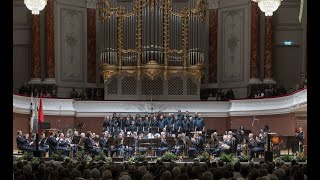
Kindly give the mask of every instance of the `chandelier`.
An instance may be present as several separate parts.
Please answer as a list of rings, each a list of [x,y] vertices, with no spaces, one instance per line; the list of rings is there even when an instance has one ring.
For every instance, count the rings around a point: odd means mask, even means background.
[[[39,15],[39,13],[42,9],[43,10],[47,3],[47,0],[24,0],[24,3],[28,9],[32,11],[32,14],[37,15]]]
[[[256,2],[257,2],[259,7],[261,10],[261,11],[265,12],[265,16],[272,16],[274,11],[276,11],[281,4],[281,1],[283,0],[252,0]]]

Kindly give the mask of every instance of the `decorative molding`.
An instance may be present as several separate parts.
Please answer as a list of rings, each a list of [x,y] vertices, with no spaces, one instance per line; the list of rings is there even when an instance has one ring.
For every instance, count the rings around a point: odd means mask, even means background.
[[[88,9],[96,9],[96,5],[97,1],[95,0],[86,0],[86,4]]]
[[[61,115],[64,116],[91,117],[102,117],[108,114],[112,114],[113,112],[122,113],[123,115],[131,113],[132,114],[138,113],[143,114],[160,111],[165,112],[176,112],[180,110],[183,112],[187,111],[200,113],[205,117],[217,117],[240,116],[269,115],[290,113],[306,105],[307,101],[307,90],[303,90],[292,95],[276,98],[254,99],[223,101],[157,101],[153,102],[147,101],[76,101],[72,99],[63,99],[43,98],[43,107],[45,115],[59,115],[59,111],[61,106]],[[13,113],[29,114],[30,110],[30,97],[28,97],[13,95]]]

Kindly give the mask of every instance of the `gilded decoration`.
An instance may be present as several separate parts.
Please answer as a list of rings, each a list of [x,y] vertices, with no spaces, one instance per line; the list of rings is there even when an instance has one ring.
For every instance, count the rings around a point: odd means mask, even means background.
[[[170,0],[135,0],[131,7],[122,7],[125,5],[117,3],[113,0],[99,0],[97,4],[99,19],[105,33],[116,32],[113,36],[108,39],[104,44],[104,52],[100,54],[106,57],[102,63],[104,68],[100,69],[103,75],[105,81],[114,75],[119,74],[123,71],[132,74],[136,74],[139,81],[141,72],[145,73],[152,80],[161,73],[166,81],[170,74],[182,72],[185,76],[188,72],[198,79],[201,74],[202,77],[204,67],[196,64],[204,64],[204,46],[198,44],[205,42],[199,38],[196,38],[197,43],[191,44],[189,37],[201,37],[205,26],[207,4],[207,0],[189,0],[192,2],[180,9],[174,8],[174,2]],[[179,26],[183,31],[173,31],[171,26]],[[196,26],[198,35],[188,29]],[[147,20],[151,15],[153,20]],[[144,24],[153,24],[149,27]],[[110,41],[115,43],[110,45]],[[174,45],[179,43],[180,46]]]

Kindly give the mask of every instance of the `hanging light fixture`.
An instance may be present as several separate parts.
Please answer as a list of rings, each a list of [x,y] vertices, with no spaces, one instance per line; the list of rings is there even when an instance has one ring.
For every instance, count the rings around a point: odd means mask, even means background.
[[[32,14],[37,15],[39,15],[39,13],[42,9],[43,10],[47,3],[47,0],[24,0],[24,3],[28,9],[32,11]]]
[[[272,16],[273,14],[273,12],[275,12],[281,4],[281,1],[283,0],[253,0],[251,1],[257,2],[259,7],[261,11],[265,12],[265,16]]]

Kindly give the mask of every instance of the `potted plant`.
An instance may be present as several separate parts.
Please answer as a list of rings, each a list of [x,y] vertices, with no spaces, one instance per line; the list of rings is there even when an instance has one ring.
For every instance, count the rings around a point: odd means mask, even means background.
[[[205,162],[210,160],[210,154],[209,153],[205,151],[206,152],[204,152],[196,157],[194,160],[197,162]]]
[[[111,157],[107,157],[103,151],[101,151],[100,150],[99,155],[96,156],[92,159],[95,161],[101,161],[109,163],[112,162],[112,158]]]
[[[239,161],[242,162],[246,162],[250,161],[251,157],[250,159],[250,156],[246,155],[241,155],[243,156],[239,156]]]
[[[297,155],[295,159],[299,162],[306,162],[307,158],[307,156],[305,156],[303,152],[302,152],[298,154],[298,157]]]
[[[128,162],[134,164],[132,163],[142,162],[146,160],[146,156],[143,154],[139,154],[134,157],[130,158],[129,158]]]
[[[178,160],[178,159],[176,155],[170,152],[167,152],[163,154],[158,160],[162,161],[163,162],[170,162],[174,160]]]

